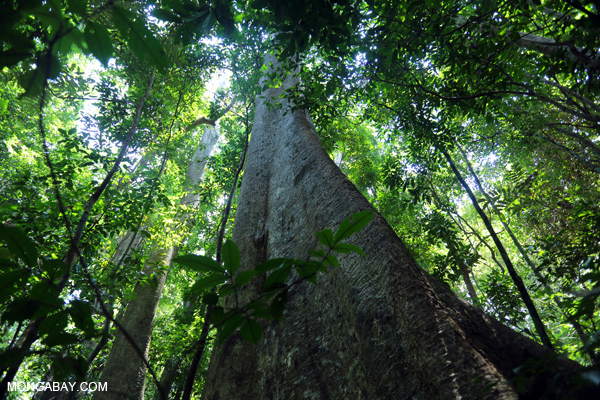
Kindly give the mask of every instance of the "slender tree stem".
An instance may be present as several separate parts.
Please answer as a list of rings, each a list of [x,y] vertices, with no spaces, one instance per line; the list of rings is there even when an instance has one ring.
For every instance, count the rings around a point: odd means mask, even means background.
[[[190,366],[185,385],[182,397],[182,400],[189,400],[192,392],[196,374],[199,365],[206,347],[207,340],[208,334],[210,330],[211,325],[209,316],[213,305],[208,305],[204,319],[200,339],[198,343],[196,352],[195,352]]]
[[[440,150],[445,157],[455,175],[467,193],[473,204],[477,212],[481,217],[493,240],[505,264],[509,274],[517,288],[526,307],[533,321],[536,330],[543,344],[550,349],[554,349],[551,341],[546,332],[545,327],[529,294],[521,278],[516,271],[502,243],[498,237],[489,219],[485,213],[481,208],[475,196],[455,165],[448,151],[441,147]]]
[[[225,231],[231,208],[232,202],[240,175],[243,169],[245,163],[248,146],[249,135],[250,131],[248,118],[250,103],[246,109],[246,135],[245,144],[238,168],[234,176],[234,180],[229,194],[227,204],[224,211],[218,238],[217,243],[216,261],[220,264],[221,258],[221,252]],[[206,339],[210,330],[210,312],[213,305],[208,305],[205,315],[200,340],[198,344],[198,348],[194,355],[188,371],[186,382],[182,398],[182,400],[189,400],[192,392],[194,382],[199,364],[205,349]],[[213,287],[210,291],[214,292],[217,287]]]
[[[458,219],[462,221],[470,230],[470,232],[467,232],[462,225],[459,225],[462,231],[466,234],[473,234],[479,241],[477,247],[482,244],[489,250],[492,260],[498,265],[503,274],[505,273],[505,269],[503,264],[497,259],[494,249],[487,243],[486,239],[481,236],[461,215],[457,214]]]
[[[59,294],[66,285],[70,276],[70,272],[80,252],[78,247],[92,209],[110,182],[124,158],[134,133],[136,132],[138,123],[141,115],[142,108],[150,92],[153,85],[155,74],[155,69],[153,69],[150,78],[146,91],[140,100],[136,109],[136,113],[132,124],[129,130],[128,135],[122,146],[119,154],[113,166],[101,184],[94,192],[84,206],[84,211],[73,234],[70,223],[66,217],[57,185],[57,180],[53,171],[45,138],[43,119],[43,111],[47,82],[45,81],[40,100],[39,107],[39,124],[44,146],[44,151],[48,165],[53,176],[54,188],[58,203],[70,237],[70,245],[69,250],[65,258],[65,262],[67,266],[67,272],[61,277],[56,285]],[[39,326],[46,317],[41,317],[31,322],[28,327],[26,337],[23,338],[22,351],[27,352],[38,337]],[[4,398],[5,394],[8,389],[8,383],[12,381],[19,369],[24,357],[21,357],[18,362],[9,367],[5,376],[0,384],[0,398]]]
[[[538,280],[545,288],[549,295],[553,295],[556,293],[539,271],[518,240],[510,227],[504,220],[503,216],[493,200],[484,189],[482,184],[472,166],[465,152],[457,141],[455,143],[467,167],[477,186],[498,217],[505,230],[511,238],[515,246]],[[588,339],[578,321],[567,312],[561,311],[568,321],[573,327],[584,345],[585,345]],[[586,351],[591,362],[598,366],[598,359],[592,351]],[[563,306],[555,295],[552,298],[559,309],[563,310]]]
[[[441,230],[441,235],[445,242],[451,255],[453,255],[455,259],[459,266],[463,280],[467,288],[467,290],[474,304],[479,305],[480,301],[476,291],[474,287],[469,274],[470,270],[460,255],[453,242],[445,230]],[[430,185],[430,189],[434,197],[440,206],[444,204],[441,199],[434,186],[432,182],[428,181]],[[448,213],[453,220],[455,220],[450,213]]]

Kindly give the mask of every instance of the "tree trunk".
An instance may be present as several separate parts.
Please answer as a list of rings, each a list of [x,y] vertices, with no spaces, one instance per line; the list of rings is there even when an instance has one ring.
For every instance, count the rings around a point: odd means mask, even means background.
[[[119,330],[116,335],[111,351],[101,374],[100,381],[107,383],[108,392],[94,391],[93,399],[129,399],[133,398],[142,399],[145,388],[146,365],[125,335]],[[167,274],[165,271],[159,272],[153,267],[147,264],[144,268],[144,273],[148,276],[156,274],[157,284],[155,288],[148,283],[138,283],[134,291],[135,297],[129,302],[121,323],[122,327],[126,330],[147,359],[149,351],[152,331],[158,305],[166,279]],[[150,259],[153,263],[159,258],[164,258],[165,262],[172,259],[178,248],[174,245],[165,254],[163,249],[154,250]]]
[[[138,247],[142,241],[142,237],[129,230],[119,242],[112,258],[113,263],[118,267],[122,263],[125,256]],[[36,391],[31,400],[71,400],[77,397],[78,391],[65,390],[60,392],[48,391]],[[90,350],[89,354],[86,358],[86,364],[90,365],[108,342],[108,337],[103,335],[95,346],[92,340],[86,340],[84,345]],[[114,300],[112,295],[107,295],[106,291],[102,291],[106,309],[112,309]],[[53,382],[55,372],[52,367],[46,374],[43,381],[48,382]],[[105,316],[103,331],[109,332],[111,321]],[[101,309],[98,298],[96,298],[94,308],[98,310]],[[75,387],[79,387],[80,380],[75,378]]]
[[[536,331],[539,336],[542,343],[550,349],[554,348],[552,343],[546,331],[545,326],[538,313],[537,309],[530,296],[528,291],[523,282],[522,278],[518,274],[507,252],[495,231],[490,220],[480,206],[475,196],[469,186],[460,173],[447,150],[440,148],[440,150],[446,159],[456,177],[467,193],[476,211],[482,220],[495,244],[506,266],[508,272],[519,293],[522,300],[525,305],[532,320]]]
[[[565,310],[565,307],[561,303],[558,296],[554,296],[555,290],[548,284],[547,280],[543,277],[538,268],[529,257],[509,226],[504,220],[503,213],[499,210],[494,201],[485,190],[470,162],[466,154],[458,142],[455,142],[456,145],[468,169],[480,192],[493,209],[505,230],[512,240],[515,246],[539,282],[544,285],[545,289],[566,319],[573,327],[585,348],[589,338],[585,333],[577,318],[573,317],[569,310]],[[585,351],[593,364],[599,367],[599,362],[593,350],[589,349]]]
[[[119,331],[117,335],[99,381],[107,383],[108,392],[94,392],[93,400],[138,399],[144,399],[146,365],[128,339]],[[134,291],[135,296],[129,303],[122,321],[123,328],[130,334],[138,348],[143,352],[147,360],[149,350],[154,321],[159,302],[166,279],[167,273],[146,265],[143,272],[148,276],[156,273],[157,283],[156,287],[146,284],[138,283]],[[187,185],[188,193],[181,198],[180,205],[186,207],[196,207],[199,201],[197,186],[203,179],[206,162],[219,137],[215,128],[207,127],[202,138],[189,163],[187,174]],[[157,248],[151,258],[154,263],[162,262],[171,268],[173,258],[177,255],[178,245],[172,245],[167,249]],[[177,221],[185,223],[190,217],[190,210],[181,208]],[[168,236],[175,233],[167,228],[166,232]]]
[[[554,353],[504,326],[457,297],[445,286],[431,277],[416,264],[401,241],[382,217],[376,214],[372,222],[364,229],[350,238],[349,242],[362,248],[367,257],[343,254],[339,256],[341,267],[321,276],[316,286],[304,281],[290,292],[284,321],[278,324],[264,323],[264,335],[256,346],[243,342],[238,332],[215,348],[207,374],[203,398],[208,400],[263,399],[433,399],[518,398],[517,390],[509,380],[515,376],[514,370],[531,358],[545,358],[555,363],[550,370],[538,371],[537,382],[528,382],[525,386],[532,396],[539,390],[552,390],[559,399],[571,391],[569,380],[579,365],[567,360],[554,359]],[[272,257],[306,258],[309,250],[319,247],[314,233],[327,228],[335,229],[351,213],[373,208],[323,150],[309,117],[305,111],[267,106],[258,98],[254,126],[236,215],[234,238],[240,249],[242,264],[246,269]],[[270,88],[261,94],[267,99],[279,96],[283,88]]]
[[[448,254],[455,255],[455,259],[458,264],[462,277],[467,289],[467,291],[474,304],[479,306],[480,301],[470,276],[470,269],[464,260],[457,257],[458,251],[454,245],[451,238],[445,230],[439,232],[450,253]],[[443,203],[434,185],[430,181],[430,190],[441,209],[443,209]],[[456,222],[452,216],[448,211],[448,214],[452,220],[456,223]]]

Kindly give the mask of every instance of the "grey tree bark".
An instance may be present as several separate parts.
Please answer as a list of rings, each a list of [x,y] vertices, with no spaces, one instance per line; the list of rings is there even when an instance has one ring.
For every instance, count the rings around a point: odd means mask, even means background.
[[[149,261],[144,267],[144,273],[149,277],[154,274],[157,279],[157,285],[155,289],[150,284],[138,283],[134,291],[135,297],[129,302],[121,323],[123,327],[129,334],[147,359],[151,341],[151,336],[158,305],[167,276],[165,268],[157,268],[156,264],[163,263],[169,270],[178,251],[178,244],[172,244],[166,248],[158,246],[154,249]],[[93,400],[138,399],[144,399],[146,371],[146,365],[130,342],[121,331],[118,331],[108,358],[101,374],[100,381],[107,383],[108,392],[94,392]],[[207,126],[201,140],[188,165],[187,176],[187,193],[181,198],[177,220],[179,224],[185,224],[190,216],[190,208],[196,208],[200,198],[196,188],[203,178],[206,163],[218,139],[218,133],[217,128]],[[176,235],[175,228],[165,230],[166,235]]]
[[[477,398],[515,399],[520,396],[510,380],[516,374],[512,371],[531,358],[539,360],[546,356],[553,368],[540,371],[536,381],[525,385],[531,396],[548,389],[561,399],[571,392],[569,381],[578,365],[567,360],[556,359],[554,353],[504,326],[457,297],[444,285],[432,278],[415,263],[401,241],[382,217],[376,213],[373,221],[364,229],[350,238],[350,243],[360,246],[367,256],[339,255],[341,267],[320,278],[316,287],[304,281],[290,292],[284,321],[278,324],[265,323],[263,336],[257,346],[244,342],[238,332],[214,349],[202,398],[206,400],[265,399],[473,399]],[[351,213],[373,208],[323,150],[307,111],[267,107],[258,98],[254,126],[238,206],[233,236],[240,249],[243,269],[274,257],[306,258],[309,250],[319,247],[314,233],[327,228],[335,229]],[[270,88],[261,94],[267,99],[279,96],[284,88],[294,82],[288,82],[279,88]],[[253,298],[251,287],[244,297]]]

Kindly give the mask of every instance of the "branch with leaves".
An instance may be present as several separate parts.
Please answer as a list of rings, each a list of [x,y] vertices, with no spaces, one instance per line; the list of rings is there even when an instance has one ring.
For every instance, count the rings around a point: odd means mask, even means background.
[[[318,240],[326,248],[310,251],[311,258],[307,261],[291,258],[277,258],[266,261],[252,268],[244,268],[240,271],[240,256],[238,248],[233,241],[228,240],[223,247],[221,264],[209,257],[190,254],[178,257],[174,261],[187,269],[205,274],[205,276],[197,281],[190,290],[197,294],[203,293],[209,288],[219,286],[218,290],[205,293],[202,298],[202,303],[213,306],[209,317],[211,322],[218,330],[218,340],[220,344],[239,328],[242,337],[249,342],[256,344],[262,335],[262,328],[258,321],[260,319],[279,321],[283,320],[283,315],[289,292],[293,287],[307,280],[316,285],[318,273],[326,273],[329,267],[339,267],[340,263],[334,253],[354,253],[365,255],[358,246],[342,242],[353,234],[363,229],[373,218],[371,209],[356,213],[342,222],[335,234],[329,229],[317,233]],[[240,294],[251,281],[262,276],[264,280],[262,290],[253,299],[241,305]],[[297,272],[298,278],[287,281],[293,269]],[[234,296],[228,301],[221,301],[229,296]]]

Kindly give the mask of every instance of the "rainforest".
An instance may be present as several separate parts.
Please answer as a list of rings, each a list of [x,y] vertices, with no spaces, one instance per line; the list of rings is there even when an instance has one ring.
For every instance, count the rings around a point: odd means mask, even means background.
[[[600,17],[600,3],[589,0],[214,0],[8,0],[0,8],[0,398],[13,399],[477,399],[587,399],[600,395]]]

